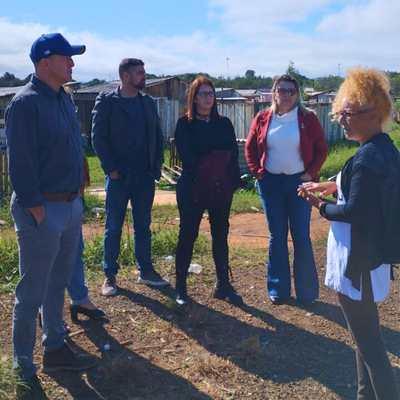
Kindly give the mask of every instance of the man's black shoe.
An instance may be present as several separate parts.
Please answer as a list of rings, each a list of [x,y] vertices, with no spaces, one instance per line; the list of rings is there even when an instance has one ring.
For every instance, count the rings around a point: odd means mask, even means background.
[[[69,370],[72,371],[79,371],[88,369],[92,367],[96,363],[97,359],[95,355],[87,354],[82,354],[78,355],[72,350],[66,342],[65,342],[64,346],[59,349],[55,351],[49,352],[45,352],[43,356],[43,365],[42,372],[46,373]]]

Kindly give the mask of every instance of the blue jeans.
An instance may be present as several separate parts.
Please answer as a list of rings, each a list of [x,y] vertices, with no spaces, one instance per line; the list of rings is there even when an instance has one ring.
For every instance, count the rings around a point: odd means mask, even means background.
[[[11,211],[18,236],[20,280],[16,288],[13,321],[13,342],[14,346],[13,365],[14,369],[20,367],[25,380],[35,374],[37,369],[33,361],[33,352],[36,336],[36,317],[40,306],[43,325],[43,344],[45,351],[55,351],[63,346],[65,332],[62,325],[62,312],[64,301],[64,293],[74,270],[83,211],[82,202],[79,198],[71,202],[59,202],[45,201],[46,214],[39,226],[29,210],[20,206],[15,200],[15,193],[11,200]]]
[[[291,281],[287,240],[289,225],[293,242],[294,252],[293,270],[296,296],[298,300],[314,300],[318,298],[319,292],[319,285],[309,233],[311,210],[311,206],[301,197],[297,196],[297,188],[303,181],[299,178],[303,173],[293,175],[277,174],[267,174],[262,180],[258,181],[258,190],[266,216],[270,233],[269,256],[267,270],[267,288],[270,296],[290,297],[291,291]]]
[[[67,289],[70,296],[72,305],[79,305],[84,303],[90,300],[88,293],[88,289],[85,283],[84,266],[82,256],[83,258],[84,245],[82,233],[82,227],[80,233],[75,265],[74,271],[68,286]]]
[[[125,173],[121,179],[112,179],[106,176],[106,221],[104,243],[104,261],[103,268],[106,275],[117,275],[119,268],[117,261],[120,250],[120,242],[128,201],[130,201],[134,235],[134,242],[135,254],[138,264],[139,271],[145,273],[149,272],[153,270],[153,265],[151,259],[151,232],[150,228],[151,220],[151,210],[154,198],[154,179],[148,175],[133,173]]]

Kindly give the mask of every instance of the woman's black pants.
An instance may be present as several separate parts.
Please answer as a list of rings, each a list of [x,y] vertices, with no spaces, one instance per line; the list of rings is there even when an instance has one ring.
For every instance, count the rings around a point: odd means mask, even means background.
[[[351,299],[345,295],[339,293],[339,301],[348,325],[348,328],[352,336],[356,346],[356,355],[358,378],[358,391],[357,400],[399,400],[394,373],[386,352],[381,332],[378,312],[376,304],[373,300],[370,277],[369,273],[363,275],[363,295],[361,301],[356,301]]]
[[[193,178],[183,175],[177,183],[177,200],[180,217],[180,226],[179,237],[176,252],[176,276],[177,282],[182,284],[185,282],[192,257],[194,244],[198,236],[199,226],[205,209],[197,204],[194,200],[192,194]],[[208,209],[212,240],[212,253],[217,270],[225,267],[229,265],[228,258],[228,247],[227,238],[229,231],[229,217],[232,200],[232,198],[220,207],[216,208]]]

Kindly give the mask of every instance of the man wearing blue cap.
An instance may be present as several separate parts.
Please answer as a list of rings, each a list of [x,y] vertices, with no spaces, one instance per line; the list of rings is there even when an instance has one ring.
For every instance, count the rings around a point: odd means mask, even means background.
[[[74,63],[71,56],[85,53],[85,46],[71,46],[60,33],[42,35],[33,43],[30,54],[35,70],[31,80],[14,98],[8,107],[5,115],[10,177],[14,191],[11,200],[11,210],[18,236],[20,280],[16,288],[16,296],[13,320],[14,368],[23,384],[17,386],[17,399],[42,399],[47,398],[36,375],[37,369],[33,361],[33,352],[36,335],[36,316],[40,306],[43,325],[43,373],[65,370],[82,370],[93,366],[97,357],[90,355],[76,355],[64,341],[64,331],[62,327],[62,313],[65,291],[74,269],[82,217],[82,201],[78,194],[83,182],[83,156],[81,146],[80,129],[74,106],[68,94],[64,92],[62,85],[71,80]]]

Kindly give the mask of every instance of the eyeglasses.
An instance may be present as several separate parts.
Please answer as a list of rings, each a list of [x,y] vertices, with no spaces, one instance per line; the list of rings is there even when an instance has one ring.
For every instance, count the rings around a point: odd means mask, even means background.
[[[198,92],[197,95],[201,96],[203,98],[214,98],[215,96],[215,92],[213,91],[204,91],[202,92]]]
[[[287,89],[283,88],[277,88],[276,90],[278,94],[282,96],[285,95],[292,96],[296,94],[297,92],[297,90],[292,88]]]
[[[367,113],[373,110],[369,109],[367,110],[353,111],[341,110],[336,112],[335,115],[337,119],[340,119],[342,117],[347,121],[351,119],[354,115],[366,113]]]

